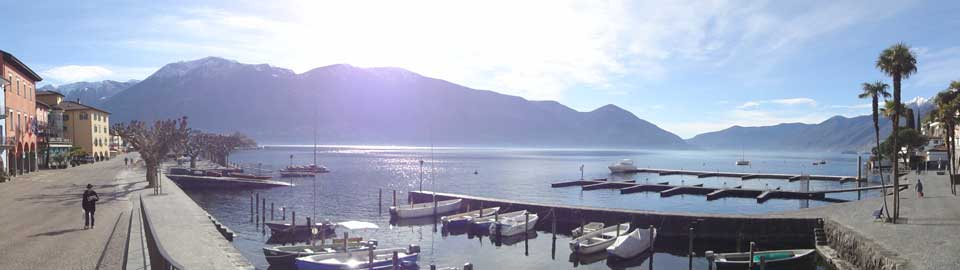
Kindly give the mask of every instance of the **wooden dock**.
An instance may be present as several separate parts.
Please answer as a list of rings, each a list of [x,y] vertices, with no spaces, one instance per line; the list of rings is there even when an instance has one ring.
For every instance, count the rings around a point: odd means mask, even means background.
[[[745,173],[729,172],[709,171],[687,170],[654,169],[652,168],[642,168],[624,173],[640,173],[657,174],[661,176],[674,175],[684,175],[697,176],[698,178],[717,177],[740,178],[741,180],[758,179],[779,179],[791,181],[804,180],[831,181],[838,181],[842,183],[846,182],[857,181],[857,177],[853,176],[812,175],[775,174],[767,173]],[[867,178],[860,178],[859,181],[865,182]]]
[[[676,195],[705,195],[707,200],[714,200],[728,197],[749,198],[755,198],[759,204],[771,199],[808,199],[835,202],[842,202],[843,200],[828,198],[826,194],[835,193],[852,192],[882,189],[884,187],[877,186],[815,191],[789,191],[777,189],[745,189],[741,186],[725,187],[705,187],[701,184],[691,185],[669,185],[665,183],[651,184],[638,184],[634,182],[626,182],[587,180],[578,180],[550,184],[553,188],[564,187],[581,186],[583,190],[612,189],[617,189],[623,194],[627,194],[643,192],[656,192],[662,197],[668,197]],[[908,189],[908,184],[900,184],[900,190]],[[887,188],[892,190],[892,186]]]

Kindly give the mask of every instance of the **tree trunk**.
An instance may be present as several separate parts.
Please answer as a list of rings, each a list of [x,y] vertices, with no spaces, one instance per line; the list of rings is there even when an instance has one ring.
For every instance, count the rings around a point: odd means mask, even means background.
[[[151,188],[155,187],[158,179],[157,178],[157,170],[158,166],[156,162],[144,160],[146,164],[146,176],[148,184],[147,188]]]
[[[190,163],[190,167],[191,169],[195,169],[196,167],[196,162],[197,156],[191,155]]]
[[[883,206],[883,213],[886,215],[887,219],[890,219],[890,215],[887,200],[887,190],[885,181],[882,170],[882,155],[880,149],[879,129],[878,108],[878,97],[875,95],[873,98],[873,117],[875,129],[875,134],[877,154],[877,161],[879,165],[878,171],[879,173],[882,189],[882,193],[884,205]]]
[[[897,138],[898,137],[901,101],[901,76],[898,74],[894,74],[893,79],[894,95],[894,113],[892,121],[893,126],[892,131],[892,144],[894,153],[892,173],[893,177],[894,207],[893,220],[895,224],[899,216],[900,201],[899,182],[899,168],[896,157],[899,153],[899,146]]]

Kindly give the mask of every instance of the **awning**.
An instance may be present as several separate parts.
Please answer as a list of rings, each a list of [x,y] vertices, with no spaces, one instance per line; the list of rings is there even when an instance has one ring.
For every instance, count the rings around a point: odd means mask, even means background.
[[[369,222],[355,221],[348,221],[344,222],[341,222],[337,224],[338,226],[343,227],[349,230],[368,229],[376,229],[380,227],[378,225]]]

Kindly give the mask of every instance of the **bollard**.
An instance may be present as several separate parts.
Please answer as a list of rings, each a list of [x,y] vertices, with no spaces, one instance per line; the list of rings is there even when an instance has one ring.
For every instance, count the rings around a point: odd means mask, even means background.
[[[463,267],[463,270],[473,270],[473,267],[472,263],[468,263],[470,262],[466,263],[465,263]]]
[[[755,242],[750,241],[749,254],[749,258],[748,265],[750,269],[752,269],[754,268],[753,257],[754,259],[754,254]]]
[[[705,254],[705,256],[708,262],[708,270],[714,270],[714,259],[715,261],[714,255],[715,255],[713,251],[706,251]]]
[[[760,263],[760,270],[765,270],[766,268],[766,257],[764,256],[760,256],[759,265]]]
[[[620,236],[620,232],[621,232],[620,228],[620,224],[618,223],[616,226],[616,236],[615,238]]]
[[[269,220],[275,220],[274,211],[275,207],[273,202],[271,202],[270,213],[271,219]]]
[[[399,266],[398,251],[394,250],[396,251],[393,251],[393,257],[392,261],[393,265],[393,269],[398,270],[400,269]]]
[[[250,198],[250,222],[253,223],[254,221],[254,208],[255,210],[254,203],[254,194],[251,193]]]

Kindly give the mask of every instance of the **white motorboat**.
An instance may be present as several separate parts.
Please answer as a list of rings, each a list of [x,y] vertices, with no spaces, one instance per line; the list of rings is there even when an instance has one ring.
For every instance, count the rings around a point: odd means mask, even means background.
[[[578,227],[572,230],[571,231],[571,236],[575,238],[580,236],[584,234],[585,233],[590,233],[594,231],[600,230],[604,228],[605,224],[601,222],[591,222],[586,224],[581,227]]]
[[[435,214],[440,215],[455,212],[460,209],[461,199],[455,199],[451,200],[447,200],[443,201],[422,203],[396,206],[391,206],[389,210],[391,214],[399,218],[412,218],[433,216]]]
[[[751,161],[742,159],[741,160],[737,160],[735,164],[738,166],[749,166]]]
[[[620,236],[628,233],[630,229],[630,223],[624,223],[614,226],[607,227],[600,230],[591,232],[572,240],[569,244],[571,251],[580,254],[590,254],[603,251],[608,247],[613,244],[616,239]]]
[[[609,165],[608,168],[610,169],[611,173],[620,173],[637,171],[638,169],[637,167],[631,159],[623,159],[616,163]]]
[[[488,216],[492,216],[499,211],[500,207],[493,207],[461,213],[445,216],[441,217],[441,223],[447,226],[462,226],[470,223],[472,219]]]
[[[802,259],[814,253],[815,249],[797,249],[793,250],[781,250],[759,251],[754,251],[752,261],[757,266],[760,262],[761,258],[765,258],[766,263],[768,267],[774,265],[781,264],[785,264]],[[714,255],[715,263],[719,266],[745,266],[749,264],[751,260],[749,252],[740,252],[738,253],[719,253]]]
[[[490,235],[496,235],[499,230],[499,235],[505,237],[522,234],[534,229],[538,219],[538,214],[529,214],[529,219],[527,219],[528,215],[524,214],[508,218],[504,218],[490,225],[489,229]]]
[[[528,212],[525,210],[521,210],[517,211],[509,212],[496,215],[491,215],[485,217],[475,218],[470,221],[473,225],[473,228],[477,230],[482,230],[487,231],[491,225],[494,223],[497,218],[501,219],[510,218],[523,215]]]
[[[416,264],[420,250],[419,246],[411,245],[408,249],[398,248],[379,249],[350,252],[331,253],[315,255],[297,258],[295,262],[297,269],[302,270],[330,270],[353,269],[389,269],[393,264],[393,253],[397,252],[399,262],[405,269]]]
[[[330,253],[365,250],[376,246],[376,241],[363,241],[362,238],[351,238],[347,240],[347,246],[344,245],[344,239],[331,239],[330,242],[324,244],[310,245],[278,246],[264,247],[262,250],[265,258],[270,265],[294,265],[295,258]]]
[[[608,255],[616,258],[627,259],[634,257],[652,248],[655,241],[657,232],[655,228],[649,228],[645,229],[636,229],[631,233],[618,237],[614,243],[606,248]]]

